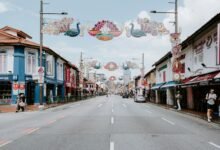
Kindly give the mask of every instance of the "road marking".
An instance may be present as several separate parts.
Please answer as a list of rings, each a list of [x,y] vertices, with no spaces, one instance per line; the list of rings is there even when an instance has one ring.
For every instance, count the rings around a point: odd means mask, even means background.
[[[212,142],[208,142],[209,144],[219,149],[220,149],[220,145],[218,145]]]
[[[104,104],[99,104],[98,107],[100,107]]]
[[[46,124],[49,125],[50,125],[56,122],[58,120],[51,120]]]
[[[122,104],[124,105],[122,106],[126,108],[127,107],[126,104]]]
[[[112,104],[112,109],[114,106],[114,104]]]
[[[58,118],[58,119],[62,119],[66,117],[63,115],[59,117]]]
[[[38,128],[30,128],[25,130],[25,134],[30,134],[40,129]]]
[[[112,107],[112,113],[114,113],[114,109]]]
[[[175,125],[175,123],[164,118],[160,118],[163,120],[167,122],[172,125]]]
[[[5,140],[0,140],[0,147],[2,147],[12,142],[13,141]]]
[[[114,142],[110,142],[110,150],[114,150]]]
[[[114,124],[114,117],[111,117],[111,124]]]

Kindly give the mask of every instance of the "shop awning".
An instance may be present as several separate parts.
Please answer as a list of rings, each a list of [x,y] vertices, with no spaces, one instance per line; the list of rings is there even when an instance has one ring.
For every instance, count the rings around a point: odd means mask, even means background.
[[[181,86],[184,86],[196,84],[200,83],[198,84],[208,83],[208,81],[213,80],[219,72],[213,72],[215,73],[211,73],[197,76],[187,78],[183,80]]]
[[[174,87],[178,85],[180,84],[178,84],[174,81],[170,81],[160,87],[161,88],[167,88]]]
[[[214,72],[216,73],[211,73],[199,76],[197,76],[197,77],[192,79],[191,81],[190,79],[190,83],[195,83],[206,82],[211,80],[215,78],[214,77],[220,72]]]
[[[220,79],[220,72],[213,78],[216,79]]]
[[[159,83],[153,86],[151,89],[154,90],[158,89],[166,83],[166,82],[162,83]]]

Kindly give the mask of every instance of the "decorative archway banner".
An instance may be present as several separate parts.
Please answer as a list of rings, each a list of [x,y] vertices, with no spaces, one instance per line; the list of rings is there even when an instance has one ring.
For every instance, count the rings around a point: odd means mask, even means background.
[[[119,29],[119,28],[116,24],[111,21],[105,20],[101,20],[103,21],[98,21],[94,26],[93,28],[89,29],[88,33],[92,36],[97,38],[98,39],[102,41],[107,41],[111,40],[115,37],[117,37],[121,35],[122,33],[122,29]]]
[[[118,65],[114,62],[108,62],[104,67],[106,70],[110,71],[114,71],[118,69]]]
[[[143,37],[149,35],[147,34],[154,36],[160,36],[169,34],[169,33],[168,29],[164,26],[164,24],[159,22],[153,21],[147,18],[137,18],[136,21],[131,22],[127,25],[121,26],[125,23],[120,23],[121,25],[118,24],[112,21],[107,20],[103,20],[99,21],[92,26],[92,27],[86,24],[82,24],[78,21],[74,22],[74,18],[64,18],[60,20],[49,21],[47,24],[44,25],[42,33],[47,34],[54,35],[58,35],[62,33],[66,36],[72,37],[83,36],[84,34],[85,29],[87,29],[89,35],[96,38],[97,39],[103,41],[109,41],[115,38],[120,36],[123,32],[123,29],[125,29],[127,37],[132,37],[130,36],[137,38]],[[75,27],[70,27],[73,26]]]

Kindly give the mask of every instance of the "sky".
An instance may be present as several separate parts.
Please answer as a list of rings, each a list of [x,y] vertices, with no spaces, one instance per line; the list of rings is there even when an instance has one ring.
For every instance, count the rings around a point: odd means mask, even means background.
[[[169,51],[171,50],[171,46],[168,35],[154,37],[150,35],[140,38],[128,38],[125,36],[125,32],[119,37],[107,42],[100,41],[85,32],[84,37],[69,37],[62,34],[57,36],[51,35],[44,35],[44,45],[48,46],[61,55],[69,61],[77,65],[79,64],[80,52],[83,52],[83,58],[93,58],[101,62],[103,65],[110,61],[114,61],[120,65],[127,60],[134,58],[137,64],[141,65],[141,56],[143,52],[145,55],[145,72],[149,71],[154,63]],[[121,26],[130,21],[135,22],[138,16],[145,16],[154,21],[163,22],[168,29],[172,32],[174,31],[174,25],[168,22],[174,21],[174,14],[154,14],[148,13],[152,10],[163,11],[174,11],[174,5],[167,2],[170,0],[98,0],[45,0],[43,1],[50,4],[44,4],[44,12],[69,12],[66,17],[70,17],[74,18],[74,22],[71,27],[75,28],[78,21],[85,25],[93,25],[103,19],[112,21],[117,23]],[[32,41],[39,42],[39,22],[40,0],[0,0],[0,27],[9,26],[20,29],[33,37]],[[215,15],[220,12],[220,0],[178,0],[179,29],[181,32],[181,40],[184,40]],[[99,73],[104,72],[108,77],[113,75],[118,77],[122,75],[122,69],[112,72],[103,69],[95,71]],[[48,15],[44,16],[46,21],[53,19],[60,19],[64,16]],[[140,75],[140,70],[132,70],[132,76]]]

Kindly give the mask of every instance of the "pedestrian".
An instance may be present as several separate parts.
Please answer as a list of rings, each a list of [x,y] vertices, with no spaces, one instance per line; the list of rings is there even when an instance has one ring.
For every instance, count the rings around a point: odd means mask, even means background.
[[[207,106],[207,116],[208,122],[211,122],[212,118],[212,115],[216,99],[217,99],[217,95],[214,93],[214,89],[211,89],[209,93],[206,94]]]
[[[180,91],[177,91],[177,92],[176,96],[178,109],[176,110],[181,110],[181,105],[180,102],[181,104],[182,94],[181,96]]]
[[[25,97],[23,93],[20,93],[17,97],[17,101],[16,112],[19,112],[21,108],[22,112],[23,112],[25,107]]]

